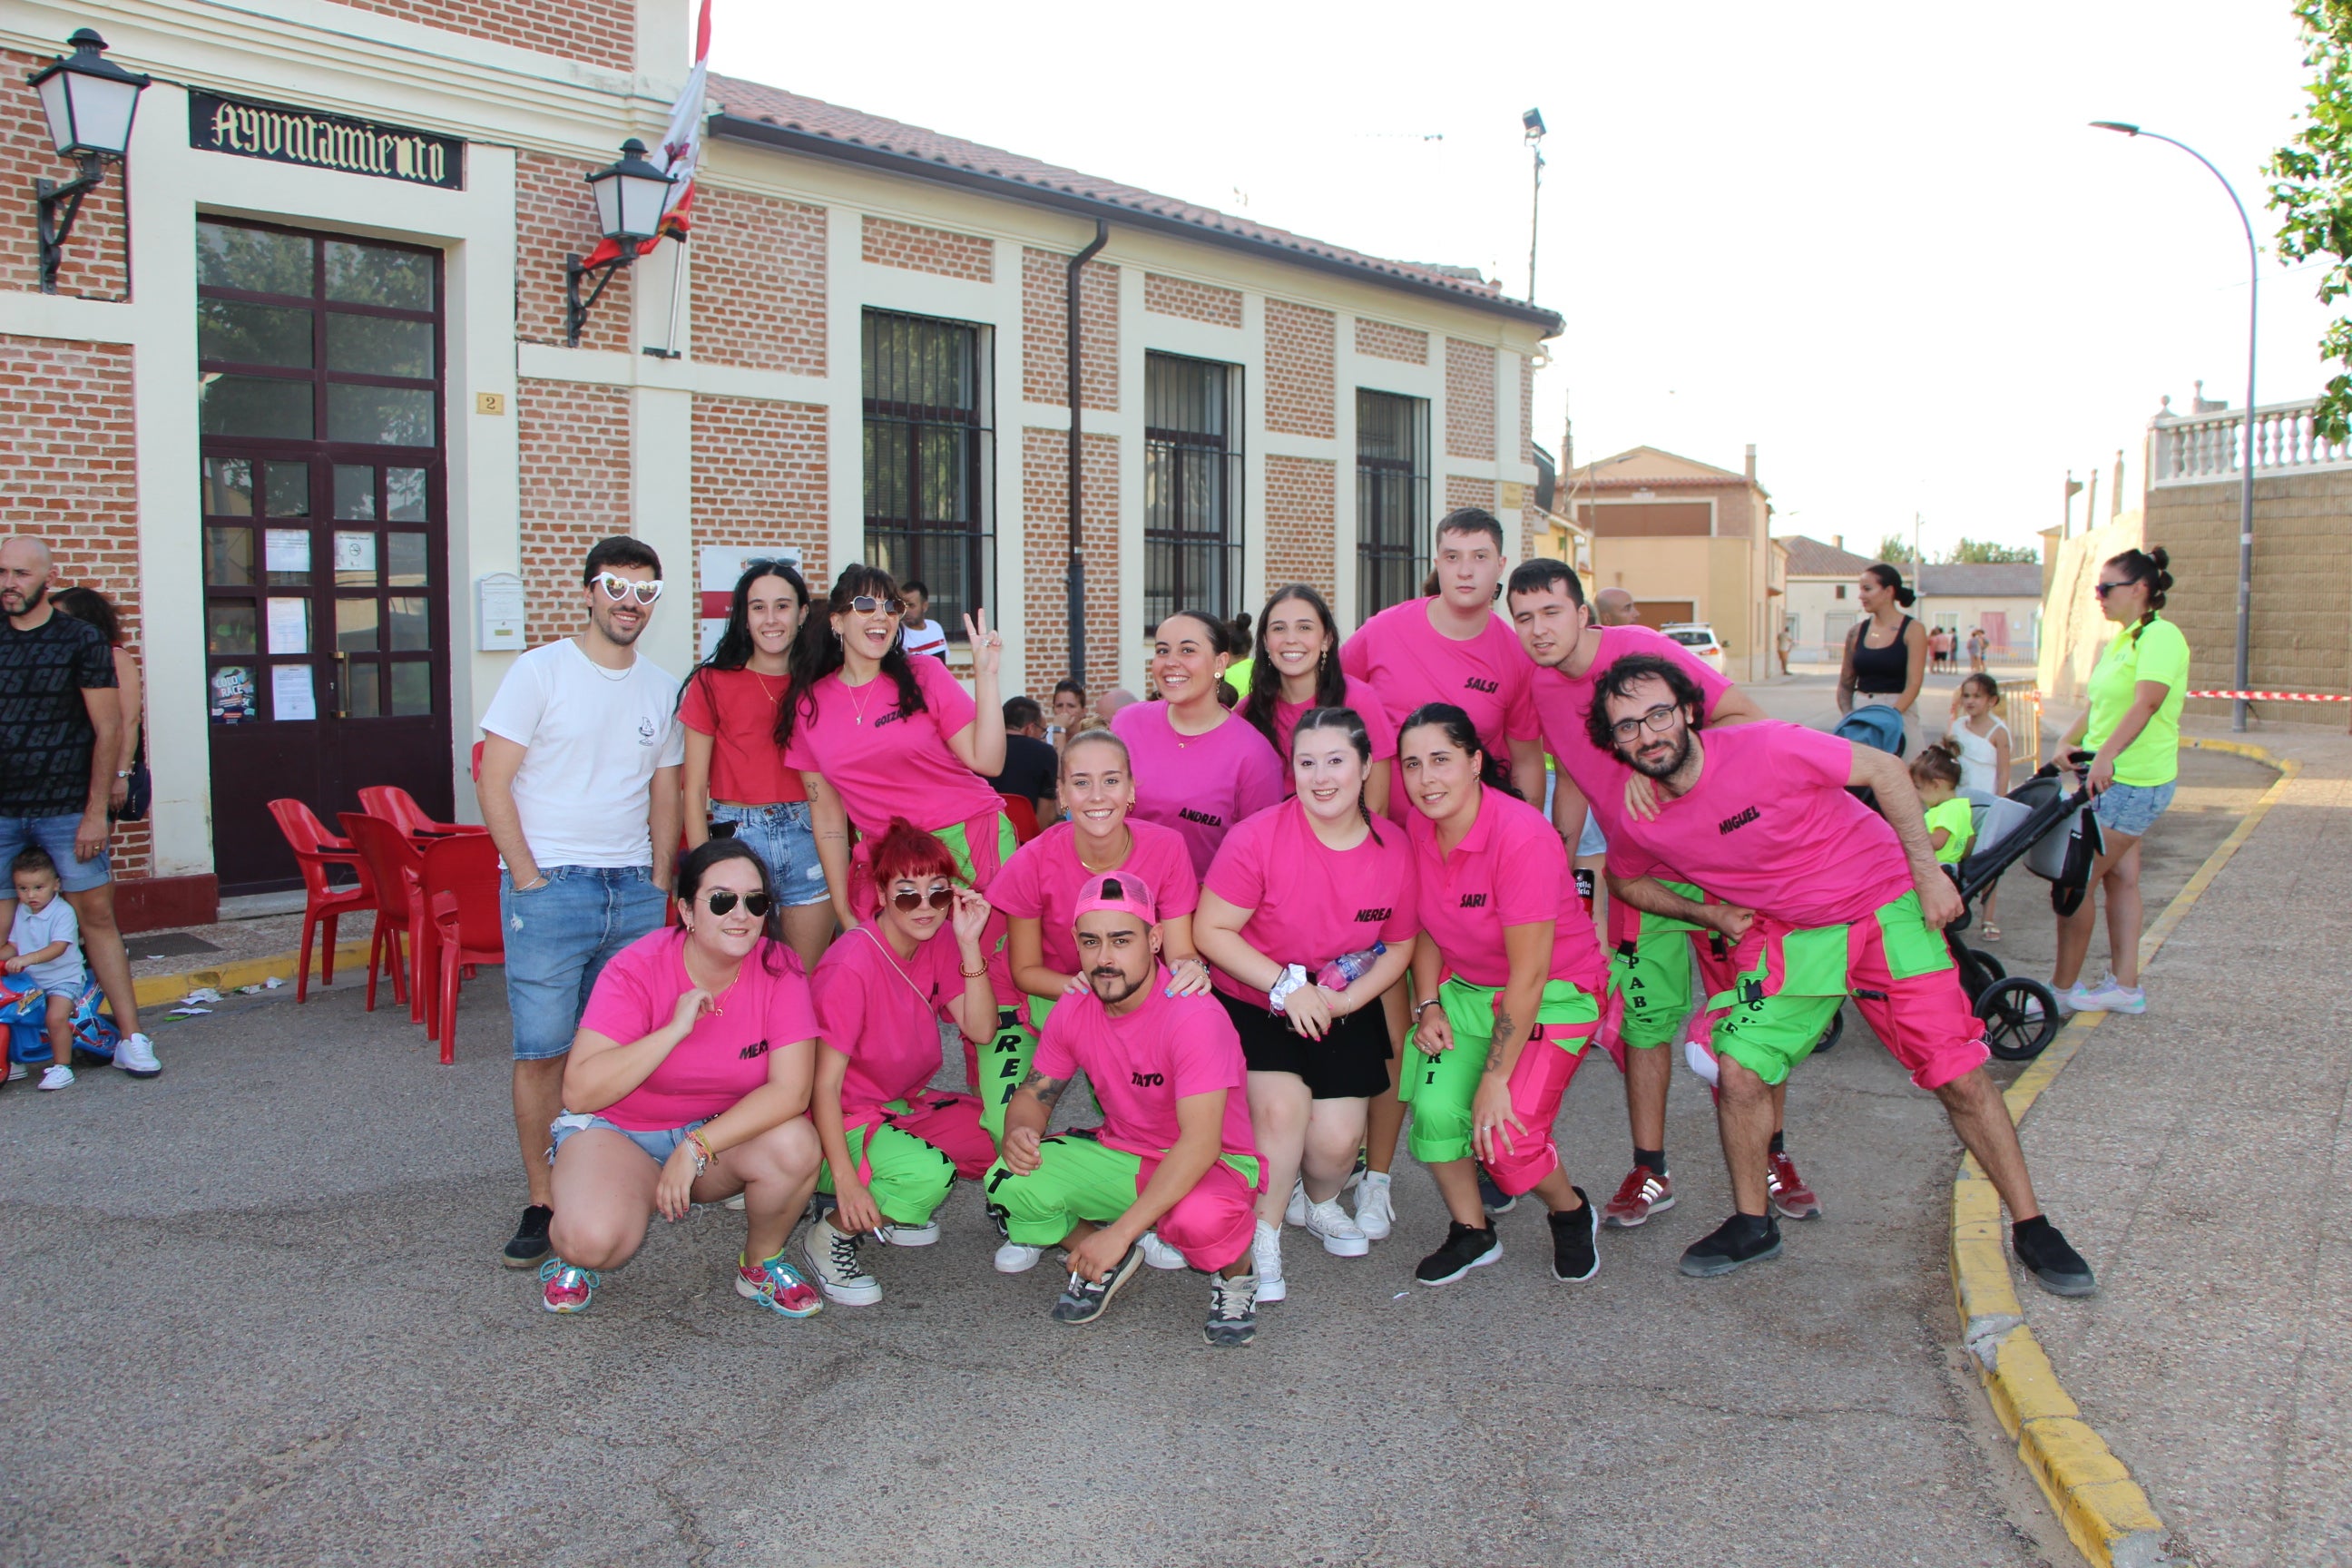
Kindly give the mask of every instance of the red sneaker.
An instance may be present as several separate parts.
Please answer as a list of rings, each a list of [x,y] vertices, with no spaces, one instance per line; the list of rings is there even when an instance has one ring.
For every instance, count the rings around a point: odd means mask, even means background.
[[[1789,1156],[1784,1152],[1774,1152],[1769,1157],[1768,1178],[1769,1202],[1783,1218],[1801,1221],[1819,1217],[1823,1211],[1817,1196],[1803,1182]]]
[[[1602,1225],[1616,1228],[1633,1228],[1643,1225],[1652,1215],[1675,1206],[1671,1176],[1654,1173],[1638,1163],[1626,1176],[1615,1194],[1603,1209]]]

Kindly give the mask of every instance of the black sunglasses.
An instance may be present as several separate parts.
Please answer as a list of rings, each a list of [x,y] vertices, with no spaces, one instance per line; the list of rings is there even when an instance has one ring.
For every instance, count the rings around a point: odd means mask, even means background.
[[[763,892],[753,892],[740,895],[731,890],[713,890],[705,895],[705,904],[711,914],[722,916],[733,910],[740,900],[747,911],[755,918],[765,917],[773,902],[770,894]]]

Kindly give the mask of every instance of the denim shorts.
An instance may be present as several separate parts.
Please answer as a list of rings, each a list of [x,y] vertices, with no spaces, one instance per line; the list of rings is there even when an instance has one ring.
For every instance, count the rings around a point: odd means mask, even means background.
[[[666,914],[667,896],[651,879],[649,867],[625,868],[541,867],[546,884],[518,894],[509,873],[501,872],[499,899],[505,940],[505,971],[515,1060],[535,1060],[558,1057],[569,1050],[591,990],[609,960],[630,943],[660,926]]]
[[[621,1128],[598,1114],[564,1112],[551,1122],[549,1159],[551,1164],[556,1152],[570,1135],[593,1128],[614,1131],[631,1141],[658,1164],[664,1163],[692,1131],[708,1124],[709,1119],[702,1119],[673,1129],[642,1131]]]
[[[85,892],[105,885],[110,881],[110,859],[104,845],[89,861],[75,858],[75,839],[82,814],[74,813],[37,817],[0,816],[0,867],[9,863],[28,846],[37,846],[46,851],[57,867],[61,890],[70,893]]]
[[[814,842],[810,805],[805,801],[751,806],[713,803],[708,811],[711,825],[733,824],[733,837],[751,847],[765,863],[780,902],[787,908],[827,902],[830,895]]]
[[[2145,836],[2168,808],[2175,794],[2177,780],[2150,787],[2114,784],[2099,795],[2095,805],[2095,818],[2105,831],[2138,837]]]

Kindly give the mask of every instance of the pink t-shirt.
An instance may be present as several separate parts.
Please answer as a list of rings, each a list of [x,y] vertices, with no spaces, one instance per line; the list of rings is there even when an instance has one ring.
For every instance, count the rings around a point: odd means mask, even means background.
[[[1413,709],[1432,700],[1460,705],[1470,716],[1482,741],[1507,759],[1507,741],[1537,739],[1539,727],[1528,694],[1532,668],[1507,622],[1491,613],[1484,631],[1465,642],[1441,635],[1429,622],[1429,599],[1412,599],[1392,606],[1367,621],[1340,648],[1343,672],[1372,689],[1395,730]]]
[[[1531,668],[1531,690],[1546,748],[1591,805],[1604,833],[1614,842],[1622,808],[1623,787],[1631,771],[1613,752],[1603,752],[1591,743],[1587,724],[1597,679],[1619,659],[1633,654],[1659,655],[1674,661],[1700,686],[1710,715],[1733,683],[1671,638],[1651,628],[1635,626],[1600,627],[1599,651],[1583,676],[1572,678],[1557,669]]]
[[[1504,935],[1506,928],[1549,920],[1557,922],[1549,978],[1568,980],[1591,992],[1600,990],[1604,963],[1591,921],[1579,896],[1564,845],[1538,809],[1493,788],[1485,788],[1475,822],[1450,855],[1441,855],[1435,825],[1417,809],[1410,823],[1417,877],[1419,923],[1435,942],[1448,972],[1473,984],[1501,987],[1510,977]]]
[[[1032,1068],[1051,1078],[1066,1079],[1083,1069],[1104,1116],[1099,1140],[1109,1148],[1154,1158],[1164,1155],[1181,1136],[1175,1106],[1178,1100],[1225,1089],[1221,1152],[1254,1157],[1255,1153],[1245,1089],[1245,1067],[1238,1036],[1222,1005],[1210,994],[1170,997],[1163,994],[1171,977],[1163,967],[1145,990],[1143,1005],[1124,1017],[1112,1018],[1091,990],[1065,998],[1055,1007],[1041,1033]]]
[[[799,960],[791,951],[761,939],[742,963],[736,981],[641,1084],[597,1113],[614,1125],[634,1131],[666,1131],[719,1115],[768,1080],[772,1051],[816,1037],[820,1029]],[[685,968],[683,930],[669,928],[648,933],[615,954],[601,973],[581,1019],[581,1026],[626,1046],[670,1024],[679,999],[695,985]]]
[[[1648,823],[1624,818],[1612,832],[1611,866],[1620,877],[1654,876],[1696,883],[1727,903],[1751,909],[1804,930],[1859,922],[1914,888],[1910,868],[1891,825],[1846,791],[1853,758],[1851,742],[1792,724],[1769,721],[1701,732],[1704,755],[1698,784],[1685,796],[1662,796],[1659,816]]]
[[[1079,962],[1073,930],[1078,891],[1091,876],[1077,856],[1075,826],[1058,822],[1024,845],[1001,868],[987,893],[992,905],[1007,916],[1039,921],[1043,963],[1056,973],[1077,973]],[[1129,871],[1152,890],[1157,913],[1162,921],[1192,914],[1197,909],[1199,882],[1185,840],[1174,830],[1129,816],[1127,826],[1133,840],[1128,858],[1108,870]]]
[[[1204,884],[1235,908],[1254,911],[1239,934],[1253,949],[1280,963],[1302,963],[1312,975],[1326,962],[1383,942],[1393,949],[1410,942],[1418,931],[1413,858],[1406,833],[1392,822],[1379,821],[1364,842],[1345,852],[1330,850],[1317,836],[1303,806],[1294,798],[1246,819],[1226,836]],[[1265,992],[1213,969],[1213,984],[1237,999],[1264,1004]]]
[[[1285,764],[1257,729],[1231,711],[1217,728],[1197,736],[1181,735],[1172,728],[1165,700],[1129,704],[1113,716],[1111,729],[1129,748],[1137,799],[1129,817],[1162,825],[1181,834],[1188,847],[1196,875],[1204,875],[1219,843],[1235,823],[1278,802],[1284,795]]]
[[[878,931],[864,926],[835,940],[819,961],[810,983],[824,1043],[849,1058],[841,1096],[846,1123],[856,1126],[873,1120],[881,1106],[921,1092],[943,1066],[940,1022],[947,1020],[946,1005],[962,994],[965,984],[952,931],[944,925],[908,960],[900,961]]]
[[[841,797],[849,818],[863,836],[878,837],[894,816],[904,816],[919,828],[932,832],[1000,811],[1003,804],[986,781],[968,769],[947,744],[948,738],[974,722],[978,710],[972,699],[939,659],[918,657],[908,660],[927,707],[903,718],[898,711],[896,682],[886,673],[853,690],[835,673],[815,684],[816,712],[800,711],[783,762],[793,769],[819,773]]]
[[[1356,712],[1365,724],[1373,763],[1393,762],[1397,752],[1396,727],[1371,686],[1351,676],[1344,678],[1347,690],[1345,705]],[[1284,792],[1286,795],[1295,795],[1295,780],[1290,767],[1291,745],[1297,722],[1314,704],[1276,701],[1274,714],[1276,752],[1284,770]]]

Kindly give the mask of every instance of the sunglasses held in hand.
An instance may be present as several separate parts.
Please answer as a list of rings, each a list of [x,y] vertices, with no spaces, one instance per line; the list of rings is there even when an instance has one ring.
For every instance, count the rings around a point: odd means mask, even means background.
[[[933,887],[927,891],[919,891],[910,888],[898,890],[893,896],[893,905],[902,912],[911,912],[920,908],[943,909],[951,903],[954,890],[951,886],[943,884]]]

